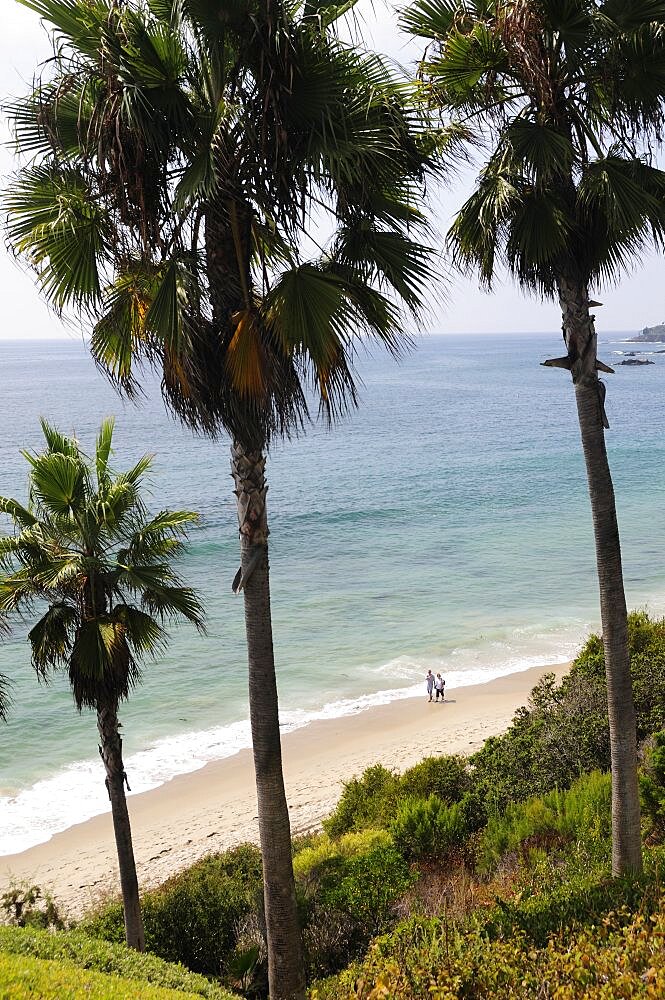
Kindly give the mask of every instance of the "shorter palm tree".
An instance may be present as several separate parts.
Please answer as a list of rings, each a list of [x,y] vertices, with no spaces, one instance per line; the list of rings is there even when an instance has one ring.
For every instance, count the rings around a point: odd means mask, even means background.
[[[12,535],[0,536],[0,626],[6,630],[16,618],[22,622],[37,618],[28,633],[34,669],[42,680],[58,669],[67,669],[76,707],[95,709],[117,848],[127,945],[141,951],[145,944],[125,787],[126,782],[117,708],[140,679],[142,661],[164,648],[167,639],[166,624],[184,619],[203,629],[202,608],[193,590],[183,586],[173,569],[173,561],[182,552],[186,528],[198,519],[193,512],[164,510],[149,518],[140,492],[152,461],[147,455],[128,471],[117,475],[109,468],[114,422],[110,418],[101,425],[92,462],[81,450],[77,441],[58,432],[45,421],[41,422],[47,447],[41,454],[22,452],[30,465],[28,507],[11,498],[0,497],[0,510],[11,518],[15,529]]]

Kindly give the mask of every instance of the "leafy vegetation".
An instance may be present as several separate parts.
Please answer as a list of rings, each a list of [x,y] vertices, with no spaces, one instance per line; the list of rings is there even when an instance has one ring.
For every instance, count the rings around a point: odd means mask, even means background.
[[[40,930],[6,927],[0,927],[0,954],[51,960],[60,964],[103,973],[162,987],[213,1000],[232,1000],[232,994],[218,985],[188,970],[181,965],[168,963],[153,955],[139,953],[120,944],[116,944],[96,939],[80,930],[55,933]]]
[[[334,812],[322,824],[329,836],[338,837],[352,830],[361,830],[371,826],[388,827],[400,802],[415,798],[425,798],[430,795],[436,795],[441,802],[449,804],[459,801],[470,786],[467,763],[463,757],[446,755],[437,757],[428,757],[399,775],[378,764],[367,768],[361,777],[345,782],[341,798]]]
[[[640,786],[643,815],[646,821],[650,837],[657,842],[662,842],[665,837],[665,732],[661,731],[654,734],[646,750],[644,768],[640,776]]]
[[[570,672],[557,684],[553,674],[546,674],[532,691],[528,705],[518,710],[510,727],[505,733],[487,740],[479,751],[470,758],[473,771],[473,784],[491,811],[501,810],[511,802],[523,800],[536,793],[544,793],[555,787],[566,788],[581,775],[594,769],[607,770],[610,765],[609,730],[605,684],[604,652],[601,638],[594,634],[588,638],[572,665]],[[652,620],[643,610],[629,614],[628,627],[631,673],[635,698],[637,735],[641,742],[662,727],[665,710],[665,620]]]
[[[426,798],[408,799],[400,803],[390,828],[395,844],[403,855],[410,860],[436,855],[443,859],[452,847],[461,844],[468,834],[464,820],[464,813],[460,802],[447,806],[435,795],[431,795]]]
[[[611,780],[609,774],[596,771],[582,777],[568,790],[554,790],[541,797],[535,797],[520,803],[512,803],[503,812],[491,817],[479,838],[477,849],[479,871],[489,871],[496,867],[508,853],[529,851],[532,847],[583,838],[588,842],[607,840],[611,832]]]
[[[665,900],[660,901],[658,910],[650,916],[622,908],[606,915],[599,925],[551,936],[546,946],[537,947],[518,931],[508,939],[492,940],[480,931],[461,934],[439,920],[413,919],[374,943],[365,961],[330,982],[314,987],[311,1000],[421,1000],[425,997],[447,1000],[463,997],[478,1000],[531,1000],[538,996],[600,1000],[618,997],[661,997],[665,990]]]
[[[0,898],[0,909],[4,913],[6,923],[13,926],[60,930],[65,927],[65,922],[53,897],[49,892],[44,892],[39,886],[24,882],[18,882],[10,885]]]
[[[244,845],[232,850],[207,857],[167,881],[157,889],[146,891],[142,896],[142,902],[147,950],[170,962],[180,962],[193,971],[212,976],[220,976],[228,972],[236,951],[238,927],[248,914],[261,912],[262,876],[260,851],[252,845]],[[83,928],[88,935],[118,942],[123,939],[122,909],[118,903],[104,906],[101,911],[85,921]]]
[[[0,995],[12,1000],[107,1000],[197,1000],[202,995],[153,985],[140,980],[135,980],[89,971],[84,972],[70,965],[25,956],[0,953]]]

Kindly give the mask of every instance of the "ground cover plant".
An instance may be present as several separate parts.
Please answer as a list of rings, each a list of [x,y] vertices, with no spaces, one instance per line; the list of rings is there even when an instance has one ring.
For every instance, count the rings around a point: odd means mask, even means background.
[[[310,993],[312,1000],[423,1000],[424,996],[439,1000],[493,1000],[524,1000],[561,998],[585,1000],[608,1000],[618,997],[660,998],[665,993],[665,900],[661,899],[654,913],[632,912],[625,908],[606,914],[600,924],[551,936],[545,947],[537,947],[520,931],[505,939],[490,939],[480,931],[461,934],[440,920],[413,919],[374,943],[366,959],[332,981],[315,986]]]
[[[219,985],[179,965],[166,962],[156,956],[146,953],[141,954],[120,944],[94,938],[80,930],[55,933],[31,928],[0,927],[0,954],[54,961],[60,965],[99,972],[132,980],[139,980],[146,986],[161,987],[213,1000],[233,1000],[233,995]]]
[[[84,971],[71,965],[20,955],[0,953],[0,995],[13,1000],[80,1000],[199,1000],[201,995],[184,991],[157,986],[138,979],[131,979],[90,971]]]

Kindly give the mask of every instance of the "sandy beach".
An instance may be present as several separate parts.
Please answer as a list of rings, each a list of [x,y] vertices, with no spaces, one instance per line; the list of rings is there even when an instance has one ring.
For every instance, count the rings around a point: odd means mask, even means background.
[[[449,690],[446,704],[428,703],[425,695],[372,708],[355,715],[317,722],[283,736],[284,769],[294,835],[314,829],[334,807],[344,782],[376,761],[400,771],[430,754],[473,753],[485,739],[504,730],[539,678],[548,670],[562,676],[569,667],[564,664],[555,667],[535,668],[496,679],[485,684]],[[248,840],[258,841],[253,763],[250,749],[212,763],[193,773],[177,777],[154,790],[131,796],[129,802],[139,879],[142,886],[156,884],[202,856]],[[72,917],[117,887],[117,870],[110,812],[74,826],[47,842],[21,853],[0,858],[0,890],[13,880],[27,880],[49,889]]]

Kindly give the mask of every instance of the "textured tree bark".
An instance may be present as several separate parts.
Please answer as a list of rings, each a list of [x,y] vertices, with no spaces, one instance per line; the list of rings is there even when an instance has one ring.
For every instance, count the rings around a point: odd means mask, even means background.
[[[263,861],[265,910],[268,948],[270,1000],[305,1000],[305,975],[292,863],[290,825],[283,777],[278,704],[272,637],[269,582],[268,529],[266,503],[265,458],[261,450],[249,451],[236,442],[232,448],[232,472],[236,486],[243,581],[249,674],[249,704],[257,790],[260,841]]]
[[[587,475],[594,530],[608,701],[612,776],[612,867],[615,875],[639,871],[642,867],[639,796],[637,775],[636,724],[629,659],[626,604],[622,571],[620,543],[614,492],[604,437],[604,388],[597,376],[597,338],[585,283],[574,275],[560,275],[558,285],[564,335],[574,384],[577,409]]]
[[[97,722],[100,739],[100,751],[106,771],[106,784],[110,800],[119,867],[124,914],[126,942],[129,947],[141,952],[145,950],[145,938],[140,905],[139,890],[132,841],[131,830],[125,792],[126,777],[122,757],[122,741],[120,736],[116,705],[98,706]]]

